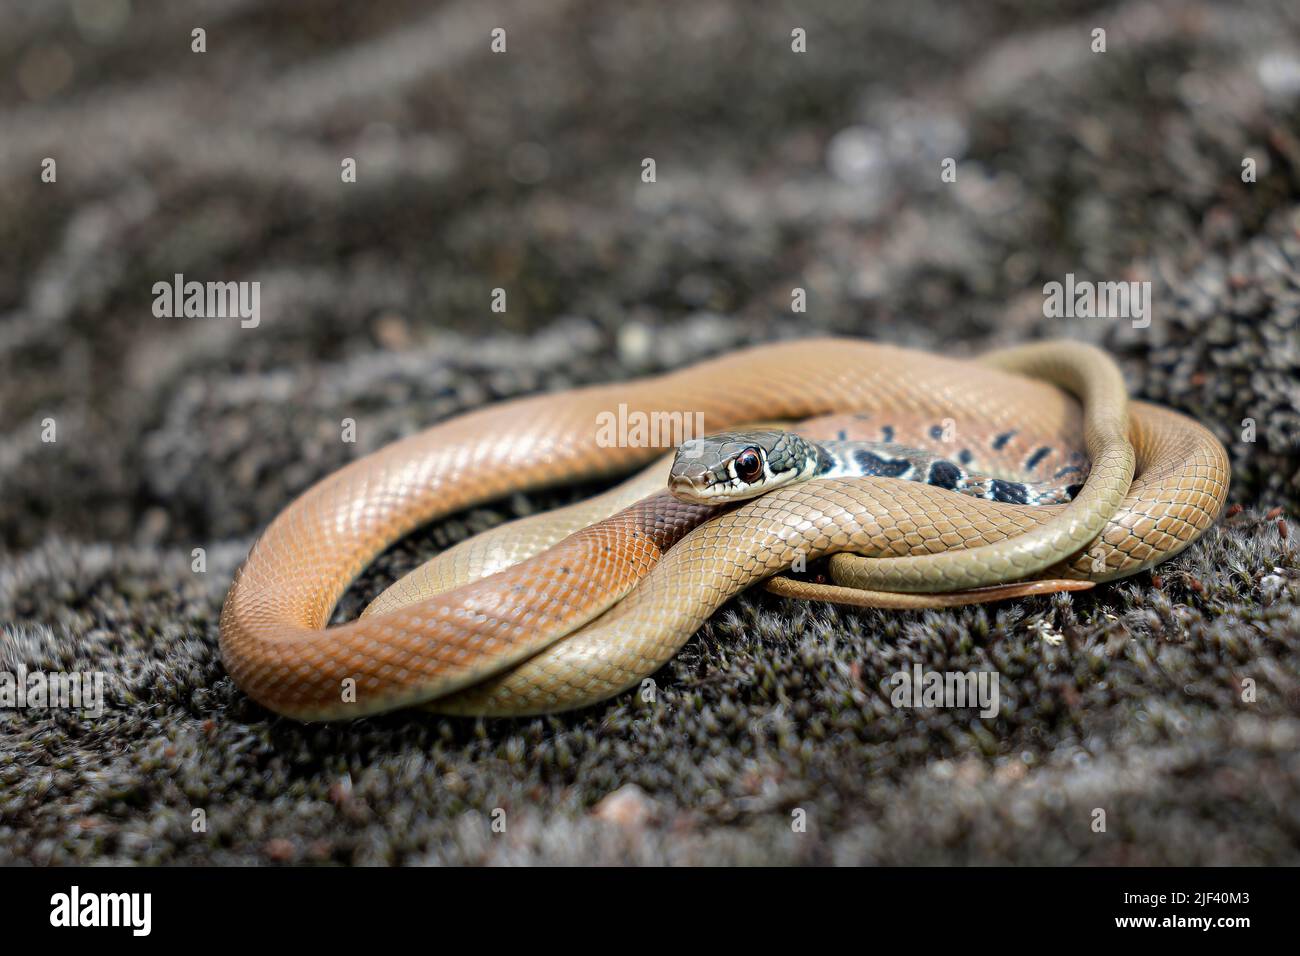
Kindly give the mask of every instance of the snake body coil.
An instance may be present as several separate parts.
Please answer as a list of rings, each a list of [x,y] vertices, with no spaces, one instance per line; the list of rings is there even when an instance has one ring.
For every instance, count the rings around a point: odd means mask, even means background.
[[[810,340],[751,349],[656,378],[507,402],[443,423],[356,461],[310,488],[269,525],[235,578],[220,620],[223,661],[238,684],[261,704],[299,719],[340,719],[425,702],[450,713],[517,714],[561,710],[605,699],[658,669],[731,595],[804,559],[830,555],[838,584],[900,594],[967,590],[1040,576],[1104,580],[1147,568],[1184,548],[1212,523],[1227,496],[1228,466],[1222,446],[1204,428],[1170,411],[1127,401],[1119,373],[1103,352],[1074,343],[1049,343],[995,353],[975,364],[853,340]],[[959,415],[962,431],[979,436],[1029,435],[1069,441],[1082,434],[1093,471],[1069,505],[1032,508],[962,496],[941,488],[877,477],[809,481],[776,490],[724,513],[645,491],[636,481],[588,506],[519,523],[508,546],[500,533],[450,549],[432,574],[399,582],[357,621],[326,629],[327,618],[352,579],[384,548],[427,521],[517,491],[627,471],[663,453],[656,447],[603,447],[598,438],[599,415],[621,406],[646,415],[700,412],[709,431],[764,421],[791,421],[838,412],[936,419]],[[576,516],[606,519],[574,535]]]

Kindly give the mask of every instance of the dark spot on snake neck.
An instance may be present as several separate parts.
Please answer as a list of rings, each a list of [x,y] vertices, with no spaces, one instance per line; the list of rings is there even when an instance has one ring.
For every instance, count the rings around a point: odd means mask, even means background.
[[[894,441],[895,428],[891,425],[884,425],[881,430],[882,436],[882,440],[887,443]]]
[[[822,446],[818,445],[815,448],[817,461],[815,469],[815,475],[824,475],[837,465],[835,460]]]
[[[928,483],[938,487],[950,490],[955,490],[962,475],[961,469],[951,462],[944,460],[935,460],[929,470]]]
[[[1079,473],[1083,470],[1077,466],[1069,465],[1059,470],[1053,477],[1057,479],[1061,478],[1068,474],[1075,473]]]
[[[1022,484],[994,479],[991,484],[991,492],[994,501],[1006,503],[1023,504],[1027,503],[1026,487]]]
[[[992,444],[993,450],[1002,450],[1010,440],[1017,433],[1014,429],[1000,434],[996,436]]]
[[[964,465],[969,465],[973,458],[972,452],[968,449],[963,448],[958,455],[958,460]]]
[[[837,440],[842,441],[847,441],[847,431],[843,429],[840,429],[837,435]]]
[[[1051,449],[1047,445],[1037,449],[1026,461],[1024,466],[1026,471],[1031,471],[1050,453]]]
[[[864,475],[872,475],[884,477],[900,477],[912,468],[912,463],[904,459],[896,460],[888,460],[865,450],[858,450],[853,453],[854,461]]]
[[[929,431],[930,437],[935,440],[941,440],[943,436],[943,427],[940,425],[933,425]]]
[[[1084,486],[1081,484],[1073,484],[1066,487],[1065,491],[1068,497],[1072,500],[1081,492]]]

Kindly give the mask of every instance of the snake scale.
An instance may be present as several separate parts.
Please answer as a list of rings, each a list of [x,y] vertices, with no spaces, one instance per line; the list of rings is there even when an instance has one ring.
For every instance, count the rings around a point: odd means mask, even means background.
[[[777,579],[769,585],[780,593],[889,607],[935,606],[983,599],[979,589],[1020,588],[1082,586],[1135,573],[1178,553],[1213,523],[1226,499],[1229,475],[1226,451],[1207,429],[1175,412],[1127,399],[1121,375],[1105,352],[1074,342],[1049,342],[1002,350],[971,362],[857,340],[811,339],[751,348],[658,377],[513,400],[454,418],[356,460],[308,489],[266,528],[237,574],[221,614],[220,641],[224,663],[239,687],[266,707],[297,719],[344,719],[416,704],[452,714],[517,715],[551,712],[593,704],[636,684],[671,658],[719,606],[743,589],[804,561],[829,556],[833,585]],[[969,445],[988,449],[1015,439],[1039,458],[1075,447],[1092,469],[1070,503],[1035,507],[967,496],[931,485],[885,477],[825,478],[786,485],[738,505],[721,507],[678,500],[665,490],[666,460],[592,501],[512,523],[458,545],[392,586],[357,621],[326,627],[336,602],[374,556],[421,524],[513,492],[629,472],[663,455],[662,447],[607,447],[598,439],[597,417],[621,405],[641,415],[700,413],[709,431],[851,413],[853,417],[808,424],[844,435],[854,424],[949,421]]]

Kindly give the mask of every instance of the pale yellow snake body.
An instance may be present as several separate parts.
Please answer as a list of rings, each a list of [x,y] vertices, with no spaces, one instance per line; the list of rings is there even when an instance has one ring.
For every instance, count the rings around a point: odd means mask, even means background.
[[[223,661],[238,684],[261,704],[300,719],[343,719],[424,702],[448,713],[511,715],[555,711],[594,703],[635,684],[664,664],[720,605],[746,587],[804,561],[830,554],[836,583],[899,596],[965,590],[1044,576],[1101,581],[1147,568],[1184,548],[1212,523],[1227,496],[1228,464],[1221,444],[1202,426],[1170,411],[1127,401],[1121,377],[1104,353],[1075,343],[1049,343],[995,353],[973,363],[853,340],[810,340],[751,349],[660,377],[502,403],[436,426],[357,461],[310,488],[267,528],[236,577],[221,617]],[[943,489],[885,478],[825,479],[785,486],[720,514],[645,490],[663,486],[664,467],[577,509],[515,523],[449,550],[430,567],[394,585],[360,620],[326,629],[329,614],[353,578],[382,550],[423,523],[511,492],[627,471],[663,455],[663,447],[605,447],[596,422],[621,404],[630,413],[701,413],[709,431],[844,412],[954,421],[962,436],[1041,436],[1059,444],[1082,437],[1093,471],[1070,505],[1034,508],[964,497]],[[799,586],[804,596],[817,596],[816,585]]]

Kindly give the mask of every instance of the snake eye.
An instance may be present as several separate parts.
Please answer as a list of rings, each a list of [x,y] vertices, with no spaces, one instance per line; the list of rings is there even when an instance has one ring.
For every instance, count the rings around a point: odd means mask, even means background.
[[[763,469],[762,460],[756,448],[748,448],[737,455],[734,464],[737,477],[746,482],[753,482],[762,475]]]

